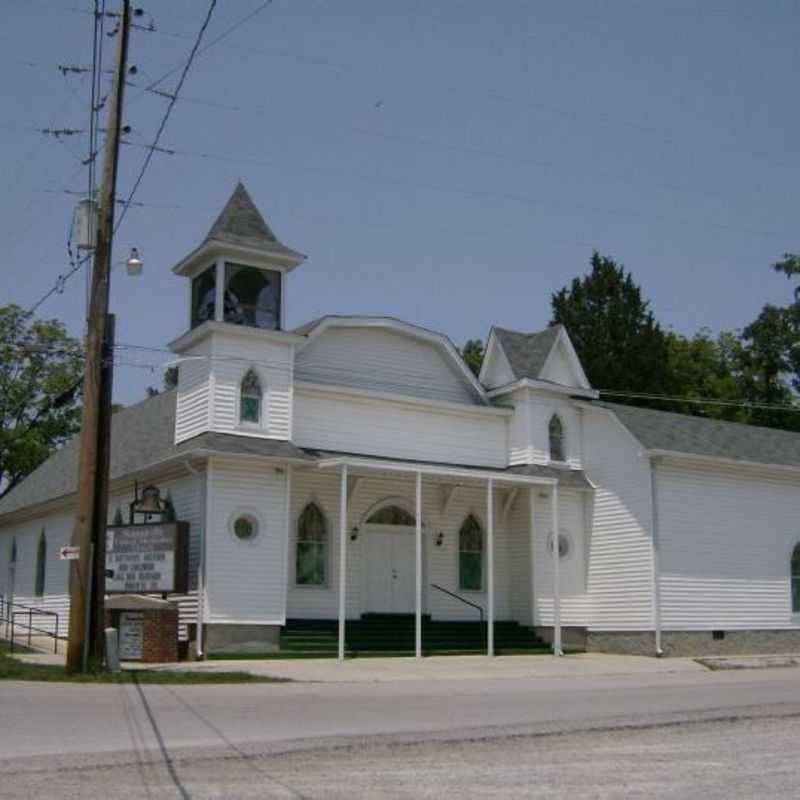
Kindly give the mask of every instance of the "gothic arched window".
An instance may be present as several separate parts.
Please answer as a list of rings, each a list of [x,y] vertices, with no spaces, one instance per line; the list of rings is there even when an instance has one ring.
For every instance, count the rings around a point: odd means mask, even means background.
[[[459,589],[470,591],[481,591],[483,587],[483,560],[484,540],[483,531],[480,524],[471,513],[463,523],[459,532]]]
[[[319,506],[312,501],[305,507],[298,520],[296,554],[296,584],[304,586],[324,586],[327,582],[328,538],[326,520]]]
[[[39,597],[43,596],[45,592],[46,572],[47,550],[47,541],[45,532],[43,529],[38,540],[37,549],[35,581],[35,596]]]
[[[249,369],[242,380],[240,395],[240,422],[250,424],[260,424],[261,420],[262,398],[262,391],[261,384],[257,375],[253,369]]]
[[[794,549],[791,560],[791,581],[792,611],[793,614],[800,614],[800,544],[797,544]]]
[[[565,461],[564,434],[563,425],[560,418],[557,414],[553,414],[549,422],[548,430],[549,436],[549,446],[550,460],[562,462]]]

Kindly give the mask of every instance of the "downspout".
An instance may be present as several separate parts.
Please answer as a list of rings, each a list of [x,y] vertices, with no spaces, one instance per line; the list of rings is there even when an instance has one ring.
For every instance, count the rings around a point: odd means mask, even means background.
[[[658,516],[657,489],[657,477],[656,473],[657,459],[651,456],[649,463],[650,469],[650,501],[651,523],[652,559],[652,583],[653,625],[655,641],[655,654],[658,658],[663,655],[662,641],[660,597],[660,577],[658,531],[659,527]]]
[[[201,482],[201,517],[199,557],[197,583],[197,608],[196,631],[196,658],[201,661],[204,655],[203,648],[204,615],[205,597],[205,559],[207,516],[207,475],[205,480]],[[191,465],[187,458],[183,463],[189,473],[196,478],[200,477],[201,473]]]

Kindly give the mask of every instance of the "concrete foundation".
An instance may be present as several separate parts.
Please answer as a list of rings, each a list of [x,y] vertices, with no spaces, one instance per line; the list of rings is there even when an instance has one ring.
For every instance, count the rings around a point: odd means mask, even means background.
[[[204,628],[204,650],[208,655],[246,653],[266,653],[278,651],[281,627],[277,625],[227,624],[207,624]]]
[[[800,630],[736,630],[732,631],[662,631],[661,643],[664,656],[689,657],[724,655],[769,654],[780,654],[800,652]],[[655,636],[653,631],[609,632],[590,632],[586,633],[586,651],[593,652],[638,655],[655,655]]]
[[[587,632],[585,628],[579,627],[562,627],[561,635],[562,641],[562,648],[569,650],[578,650],[582,651],[586,649],[586,642]],[[553,640],[553,627],[535,627],[533,632],[542,640],[552,646]]]

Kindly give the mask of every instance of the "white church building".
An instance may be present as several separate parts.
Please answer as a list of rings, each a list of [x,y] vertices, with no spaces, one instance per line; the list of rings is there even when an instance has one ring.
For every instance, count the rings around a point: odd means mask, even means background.
[[[444,651],[504,653],[541,647],[661,655],[800,650],[800,435],[603,402],[589,383],[563,326],[531,334],[492,327],[479,377],[474,376],[447,335],[393,318],[328,315],[289,331],[284,324],[290,274],[305,258],[279,242],[240,183],[202,243],[173,268],[187,284],[188,330],[169,345],[179,366],[178,388],[120,411],[113,418],[109,520],[133,498],[134,485],[156,485],[190,526],[189,592],[179,597],[182,635],[196,656],[241,650],[266,653],[280,649],[345,656],[360,649],[417,653]],[[0,501],[0,595],[21,605],[56,611],[66,626],[68,561],[59,560],[59,549],[70,541],[74,515],[78,446],[76,440],[64,446]]]

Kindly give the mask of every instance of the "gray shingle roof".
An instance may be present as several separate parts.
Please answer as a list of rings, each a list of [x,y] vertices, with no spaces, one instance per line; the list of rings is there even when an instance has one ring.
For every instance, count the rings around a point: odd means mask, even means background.
[[[174,441],[176,394],[174,390],[163,393],[117,412],[112,418],[110,474],[112,480],[137,472],[165,460],[188,455],[199,450],[223,454],[247,454],[291,459],[311,460],[306,454],[290,442],[244,437],[229,434],[205,433],[176,445]],[[79,448],[76,436],[57,451],[0,501],[0,516],[34,505],[71,494],[76,490]]]
[[[257,249],[263,249],[273,252],[278,252],[302,258],[303,256],[280,243],[254,203],[240,180],[207,235],[204,242],[217,241]]]
[[[613,411],[620,421],[647,450],[664,450],[696,455],[783,466],[800,466],[800,433],[709,419],[677,413],[604,402],[594,403]]]
[[[532,465],[519,465],[511,467],[504,471],[509,473],[547,478],[557,478],[560,488],[585,489],[591,488],[592,485],[583,471],[570,468],[531,464]]]
[[[562,327],[561,325],[555,325],[536,333],[523,333],[496,327],[493,330],[501,345],[516,379],[539,379],[544,365]]]
[[[310,448],[303,448],[309,456],[319,459],[343,457],[362,458],[377,462],[417,464],[435,467],[464,470],[474,470],[479,473],[484,473],[488,472],[497,473],[497,478],[501,479],[504,474],[519,475],[558,479],[559,485],[565,488],[576,488],[581,489],[590,488],[591,484],[582,471],[564,467],[555,467],[543,465],[519,465],[507,468],[487,467],[479,464],[467,465],[460,463],[431,461],[423,459],[413,459],[353,452],[318,450]]]

